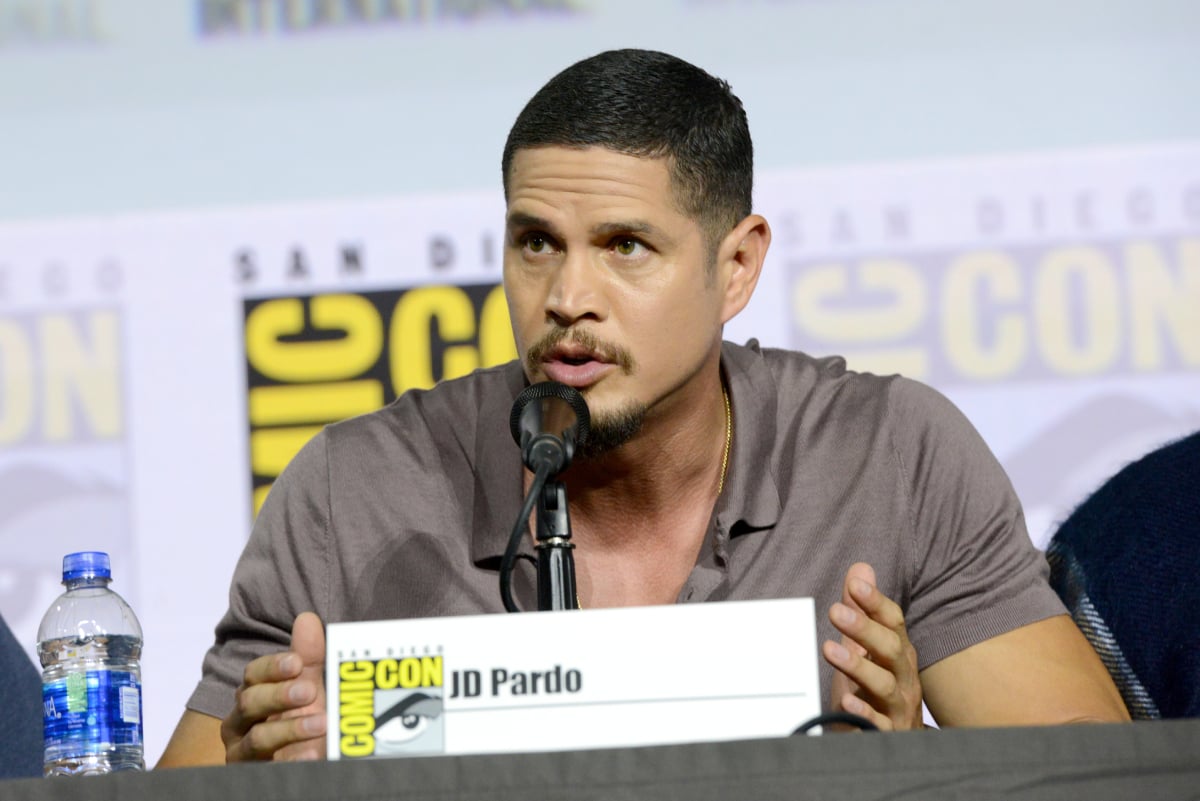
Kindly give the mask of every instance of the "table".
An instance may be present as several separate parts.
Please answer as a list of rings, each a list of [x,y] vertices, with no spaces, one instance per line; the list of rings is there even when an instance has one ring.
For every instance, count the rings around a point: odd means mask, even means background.
[[[382,801],[387,798],[478,801],[667,799],[757,801],[812,799],[1098,799],[1200,799],[1200,719],[1057,727],[847,734],[673,746],[534,754],[368,760],[327,763],[237,765],[70,779],[25,779],[0,783],[0,798],[11,801],[139,799],[249,801]]]

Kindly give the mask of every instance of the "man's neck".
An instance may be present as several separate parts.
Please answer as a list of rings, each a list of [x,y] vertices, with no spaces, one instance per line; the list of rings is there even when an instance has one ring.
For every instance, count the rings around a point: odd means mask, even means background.
[[[696,531],[692,522],[685,531],[675,531],[670,521],[696,517],[682,512],[700,510],[707,524],[723,477],[729,421],[720,378],[715,373],[711,381],[694,393],[694,398],[677,403],[675,408],[649,413],[641,431],[630,442],[599,458],[575,463],[565,476],[572,519],[582,538],[619,550],[627,537],[644,537],[645,529],[652,528],[664,537],[703,538],[704,530]]]

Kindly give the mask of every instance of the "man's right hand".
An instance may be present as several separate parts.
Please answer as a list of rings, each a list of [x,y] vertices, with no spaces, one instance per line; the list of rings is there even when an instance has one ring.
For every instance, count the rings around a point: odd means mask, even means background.
[[[325,655],[325,637],[322,622],[314,613],[306,612],[298,616],[293,625],[290,651],[260,657],[247,665],[242,686],[237,689],[235,708],[221,723],[220,732],[225,748],[227,762],[262,760],[314,760],[326,758],[326,720],[324,675]]]

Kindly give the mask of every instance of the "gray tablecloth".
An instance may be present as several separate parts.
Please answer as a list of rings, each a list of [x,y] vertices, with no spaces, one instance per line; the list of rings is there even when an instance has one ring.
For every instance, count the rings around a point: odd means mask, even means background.
[[[330,763],[270,764],[163,771],[92,778],[16,780],[0,783],[0,797],[6,801],[137,799],[249,801],[381,801],[385,799],[459,799],[477,801],[667,799],[757,801],[811,799],[1072,799],[1200,799],[1200,720],[1046,728],[848,734],[665,747],[501,756],[446,757]]]

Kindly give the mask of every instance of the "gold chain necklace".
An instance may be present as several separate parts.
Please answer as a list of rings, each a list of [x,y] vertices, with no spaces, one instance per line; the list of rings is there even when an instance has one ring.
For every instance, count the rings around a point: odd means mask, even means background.
[[[722,392],[724,404],[725,418],[725,440],[721,466],[721,470],[718,488],[718,496],[720,496],[725,482],[731,446],[732,432],[731,406],[728,391],[722,383]]]
[[[728,391],[722,383],[722,390],[725,418],[725,437],[717,495],[720,496],[724,486],[731,447],[732,433],[732,425],[731,406]],[[576,584],[575,598],[578,610],[583,608]]]

